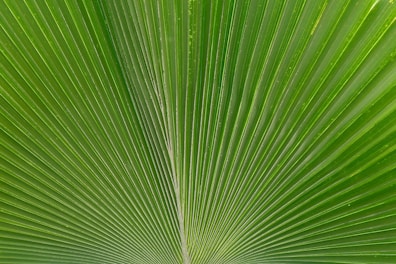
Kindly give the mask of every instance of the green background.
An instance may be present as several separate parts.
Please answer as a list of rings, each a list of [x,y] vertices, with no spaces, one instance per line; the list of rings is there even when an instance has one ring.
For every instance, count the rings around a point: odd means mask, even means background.
[[[317,1],[243,0],[239,1],[195,0],[158,1],[34,0],[0,0],[0,154],[0,263],[204,263],[235,264],[274,263],[396,263],[396,4],[392,1]]]

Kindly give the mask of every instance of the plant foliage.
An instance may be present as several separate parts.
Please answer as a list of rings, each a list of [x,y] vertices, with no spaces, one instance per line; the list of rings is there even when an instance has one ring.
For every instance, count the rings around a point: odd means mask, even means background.
[[[221,264],[288,263],[396,263],[396,3],[392,0],[333,1],[329,0],[224,0],[119,0],[0,0],[0,118],[1,124],[0,195],[0,263],[217,263]]]

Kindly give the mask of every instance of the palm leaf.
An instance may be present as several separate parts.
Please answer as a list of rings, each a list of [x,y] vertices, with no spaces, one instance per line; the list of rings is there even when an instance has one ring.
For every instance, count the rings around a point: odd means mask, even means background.
[[[2,0],[0,4],[1,176],[0,263],[344,263],[396,263],[396,4],[392,1],[267,1],[255,0],[233,1],[128,1],[66,0],[26,1]]]

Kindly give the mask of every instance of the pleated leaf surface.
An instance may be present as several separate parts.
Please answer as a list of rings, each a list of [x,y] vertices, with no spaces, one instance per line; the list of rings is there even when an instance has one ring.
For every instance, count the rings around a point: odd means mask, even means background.
[[[389,0],[334,1],[330,0],[236,0],[232,1],[196,0],[155,1],[147,0],[104,1],[98,0],[0,0],[0,188],[0,263],[185,263],[249,264],[282,263],[396,263],[396,2]]]

